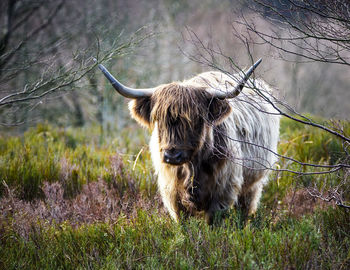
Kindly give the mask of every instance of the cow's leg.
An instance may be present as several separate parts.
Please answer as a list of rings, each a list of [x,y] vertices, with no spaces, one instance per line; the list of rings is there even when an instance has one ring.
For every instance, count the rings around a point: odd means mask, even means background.
[[[242,214],[243,221],[247,221],[246,220],[250,215],[254,215],[256,211],[261,197],[263,185],[262,186],[263,181],[258,181],[260,182],[257,182],[252,185],[239,196],[237,205],[240,210]]]
[[[221,210],[213,211],[214,212],[209,211],[205,213],[205,219],[208,225],[219,225],[224,218],[228,217],[229,211],[229,209],[219,209]]]
[[[218,200],[214,198],[211,202],[209,209],[205,212],[205,217],[206,221],[209,225],[218,224],[226,217],[228,216],[229,210],[233,202],[229,201],[223,201],[222,199]],[[235,195],[231,195],[233,201],[237,201],[237,196]]]
[[[214,218],[215,214],[217,211],[213,209],[208,209],[210,210],[205,211],[205,219],[208,225],[212,225],[214,221]]]
[[[225,187],[221,187],[221,193],[217,194],[218,197],[212,197],[208,208],[205,212],[205,217],[208,224],[219,223],[222,219],[226,217],[233,204],[237,204],[238,198],[238,194],[240,194],[241,188],[242,179],[243,179],[240,175],[236,175],[232,181],[229,181]]]
[[[250,200],[250,204],[248,208],[248,215],[254,215],[256,212],[262,193],[263,186],[262,181],[255,183],[252,187],[250,192],[251,194]]]

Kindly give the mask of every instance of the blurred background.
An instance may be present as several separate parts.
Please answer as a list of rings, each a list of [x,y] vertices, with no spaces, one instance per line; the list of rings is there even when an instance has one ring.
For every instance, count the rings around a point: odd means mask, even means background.
[[[55,1],[9,0],[0,2],[0,128],[1,132],[21,133],[30,127],[42,122],[63,127],[72,126],[77,127],[94,124],[100,125],[102,129],[122,128],[130,122],[126,99],[116,94],[96,66],[93,57],[108,67],[119,80],[132,87],[152,87],[159,84],[188,78],[200,72],[220,67],[230,72],[237,72],[231,67],[242,68],[248,67],[254,59],[263,58],[263,62],[256,74],[276,88],[279,96],[298,111],[329,118],[346,119],[350,113],[349,68],[348,60],[349,50],[342,44],[336,44],[338,50],[316,41],[294,39],[273,41],[274,37],[293,36],[293,27],[301,22],[316,23],[300,12],[293,10],[289,0],[266,1],[271,7],[262,6],[263,1],[232,1],[194,0],[190,1],[152,0],[147,1],[133,0],[98,0]],[[329,32],[342,30],[348,45],[349,33],[333,25]],[[341,63],[326,57],[337,52]],[[303,57],[310,52],[311,48],[315,50],[316,61],[311,57]],[[320,54],[319,46],[325,46],[324,54]],[[345,29],[349,29],[349,24],[344,24]],[[279,11],[273,14],[272,10]]]

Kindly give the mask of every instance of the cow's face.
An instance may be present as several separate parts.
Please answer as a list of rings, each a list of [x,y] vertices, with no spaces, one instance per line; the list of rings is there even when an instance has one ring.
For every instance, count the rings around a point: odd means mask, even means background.
[[[198,153],[208,139],[212,125],[219,125],[230,112],[230,107],[227,101],[213,98],[202,88],[185,87],[175,83],[160,86],[151,97],[146,97],[135,99],[130,103],[130,110],[133,117],[142,125],[152,129],[157,129],[159,144],[159,151],[163,162],[172,165],[180,165],[190,161],[193,156]]]

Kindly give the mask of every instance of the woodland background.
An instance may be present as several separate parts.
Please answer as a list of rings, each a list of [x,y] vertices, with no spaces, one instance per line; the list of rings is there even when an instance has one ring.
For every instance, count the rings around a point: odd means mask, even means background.
[[[0,50],[0,80],[1,88],[0,99],[13,93],[28,92],[15,97],[25,100],[8,104],[0,102],[1,127],[6,131],[10,126],[17,125],[12,129],[20,132],[40,122],[46,122],[61,126],[82,126],[86,124],[97,123],[104,127],[108,124],[114,126],[124,125],[129,119],[124,100],[110,90],[100,72],[93,65],[92,57],[105,57],[104,62],[124,84],[136,87],[150,87],[175,80],[182,80],[203,71],[213,69],[190,59],[189,55],[196,56],[198,48],[193,41],[194,35],[207,46],[220,50],[223,55],[230,57],[239,68],[250,66],[251,60],[245,45],[236,33],[246,31],[241,24],[241,13],[248,19],[253,18],[256,25],[275,35],[288,33],[288,26],[270,20],[268,10],[260,16],[255,15],[250,7],[258,4],[247,1],[169,1],[165,0],[137,1],[86,0],[88,1],[2,1],[0,8],[2,32]],[[263,63],[259,68],[257,74],[277,89],[280,97],[298,110],[329,118],[346,119],[350,112],[349,70],[348,66],[308,61],[298,56],[284,54],[271,46],[254,44],[260,40],[255,36],[249,36],[250,49],[254,59],[263,58]],[[283,1],[271,1],[275,4],[283,7]],[[299,49],[287,44],[283,44],[293,50]],[[281,8],[287,15],[291,9]],[[289,58],[285,62],[280,58]]]

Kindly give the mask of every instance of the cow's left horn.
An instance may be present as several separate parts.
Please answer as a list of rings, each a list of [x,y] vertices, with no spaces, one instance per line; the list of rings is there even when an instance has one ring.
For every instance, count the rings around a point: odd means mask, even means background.
[[[221,99],[229,98],[233,98],[240,94],[245,84],[248,80],[251,75],[259,64],[260,64],[262,60],[261,57],[258,61],[245,72],[243,73],[243,77],[240,79],[237,85],[234,89],[227,92],[226,91],[222,91],[216,90],[214,94],[213,95],[218,98]]]
[[[147,97],[152,96],[156,88],[137,89],[131,88],[125,86],[114,78],[114,76],[101,64],[98,65],[99,68],[117,91],[117,92],[125,97],[130,98],[137,99],[135,98]]]

